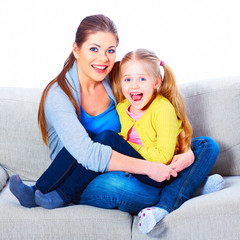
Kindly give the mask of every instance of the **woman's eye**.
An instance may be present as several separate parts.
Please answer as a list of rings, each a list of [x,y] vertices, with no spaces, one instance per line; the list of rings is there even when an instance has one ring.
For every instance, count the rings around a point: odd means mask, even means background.
[[[97,51],[99,50],[95,47],[92,47],[91,49],[90,47],[90,51],[98,52]]]
[[[115,51],[114,49],[113,49],[109,49],[107,52],[111,54],[116,52]]]
[[[147,79],[144,78],[140,78],[140,81],[145,81]]]

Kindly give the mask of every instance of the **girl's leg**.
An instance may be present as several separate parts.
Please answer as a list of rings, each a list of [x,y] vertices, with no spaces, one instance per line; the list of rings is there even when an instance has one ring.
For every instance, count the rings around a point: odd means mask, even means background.
[[[116,209],[133,214],[137,214],[140,210],[150,205],[155,205],[159,201],[160,195],[160,189],[155,187],[150,186],[141,182],[130,174],[116,171],[117,172],[110,172],[104,173],[98,176],[94,179],[89,184],[83,192],[81,196],[79,204],[93,206],[106,209]]]
[[[152,230],[156,223],[160,221],[169,213],[181,206],[184,202],[190,198],[198,187],[203,183],[210,171],[216,161],[219,152],[219,148],[216,142],[212,139],[208,137],[200,137],[192,140],[191,147],[193,151],[195,156],[195,160],[193,164],[179,173],[177,177],[173,179],[166,183],[162,190],[161,195],[160,201],[155,205],[158,208],[153,208],[145,209],[139,213],[139,224],[139,228],[142,232],[146,233]]]
[[[197,188],[201,185],[208,175],[213,166],[216,161],[217,157],[219,153],[219,146],[214,140],[209,137],[200,137],[192,139],[191,147],[193,151],[195,156],[195,160],[193,164],[179,173],[176,179],[173,179],[167,183],[162,192],[160,201],[158,205],[170,212],[176,209],[182,205],[182,203],[189,199],[193,194]]]

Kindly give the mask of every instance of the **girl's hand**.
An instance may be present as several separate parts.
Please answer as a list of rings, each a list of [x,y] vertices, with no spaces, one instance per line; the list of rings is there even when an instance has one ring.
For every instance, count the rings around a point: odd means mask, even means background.
[[[177,172],[179,172],[188,167],[194,162],[194,155],[190,147],[189,150],[187,152],[180,154],[174,156],[171,162],[168,166]]]
[[[176,177],[177,175],[177,171],[166,165],[162,163],[156,162],[147,162],[149,163],[148,172],[147,170],[147,175],[152,179],[158,182],[162,182],[166,180],[170,180],[171,177]]]

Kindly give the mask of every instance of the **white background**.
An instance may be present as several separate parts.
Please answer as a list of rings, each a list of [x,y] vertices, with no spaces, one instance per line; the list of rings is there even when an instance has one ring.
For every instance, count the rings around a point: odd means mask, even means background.
[[[18,87],[43,87],[59,73],[65,60],[71,52],[76,30],[80,22],[85,16],[100,13],[104,14],[111,18],[117,25],[120,38],[117,59],[121,58],[125,53],[140,47],[154,50],[160,58],[171,66],[176,76],[177,82],[186,82],[204,79],[240,75],[239,57],[240,53],[240,17],[238,0],[144,0],[66,0],[1,0],[0,5],[0,85]]]

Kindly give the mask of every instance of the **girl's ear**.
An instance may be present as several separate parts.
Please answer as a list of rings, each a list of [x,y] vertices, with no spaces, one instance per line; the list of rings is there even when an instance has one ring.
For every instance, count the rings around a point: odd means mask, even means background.
[[[161,86],[162,80],[161,76],[160,76],[156,79],[155,88],[156,89],[157,89]]]
[[[78,47],[76,42],[74,42],[73,45],[73,53],[76,59],[78,59],[79,55],[78,56],[79,47]]]

